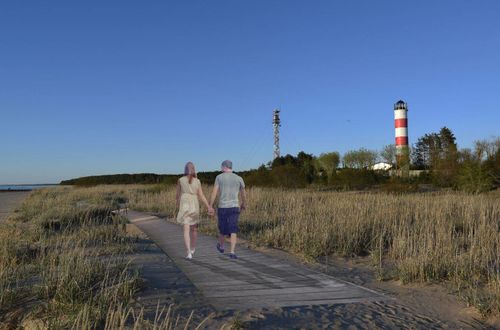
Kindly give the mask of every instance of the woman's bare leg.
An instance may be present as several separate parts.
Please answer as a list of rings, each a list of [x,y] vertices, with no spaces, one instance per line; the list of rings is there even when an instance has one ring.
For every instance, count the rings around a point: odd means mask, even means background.
[[[196,224],[190,226],[191,231],[190,244],[190,251],[195,251],[197,238],[197,226]]]
[[[183,225],[184,237],[184,241],[186,250],[188,255],[190,254],[190,244],[191,246],[190,237],[190,225],[186,224]]]

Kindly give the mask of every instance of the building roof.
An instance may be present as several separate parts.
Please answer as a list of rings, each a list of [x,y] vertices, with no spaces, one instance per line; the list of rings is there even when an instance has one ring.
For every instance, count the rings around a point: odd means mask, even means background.
[[[407,104],[402,100],[400,100],[394,104],[394,109],[407,109]]]
[[[392,164],[391,164],[384,162],[381,162],[377,163],[372,166],[371,167],[372,170],[388,170],[392,168]]]

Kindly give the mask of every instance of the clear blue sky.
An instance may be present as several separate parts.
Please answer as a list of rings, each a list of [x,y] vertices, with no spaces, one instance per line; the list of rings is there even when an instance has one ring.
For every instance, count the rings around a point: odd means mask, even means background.
[[[0,2],[0,183],[40,183],[96,174],[153,172],[158,173],[180,173],[186,160],[194,160],[198,170],[217,170],[222,159],[232,159],[236,170],[253,168],[272,159],[272,109],[282,108],[281,152],[295,154],[301,150],[317,155],[329,151],[343,152],[362,147],[377,149],[394,142],[393,105],[400,98],[408,102],[410,142],[445,125],[453,130],[460,147],[470,147],[474,140],[500,135],[500,1],[296,1],[286,0],[236,1],[123,1],[5,1]]]

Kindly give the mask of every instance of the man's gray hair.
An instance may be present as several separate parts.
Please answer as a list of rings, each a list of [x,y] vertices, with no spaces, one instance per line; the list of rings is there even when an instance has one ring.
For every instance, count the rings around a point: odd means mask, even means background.
[[[229,169],[232,169],[233,165],[231,161],[230,160],[226,160],[222,162],[221,166]]]

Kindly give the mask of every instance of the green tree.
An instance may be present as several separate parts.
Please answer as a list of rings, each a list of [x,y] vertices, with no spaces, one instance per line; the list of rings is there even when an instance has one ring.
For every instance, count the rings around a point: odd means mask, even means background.
[[[337,152],[329,152],[320,154],[320,156],[316,158],[315,165],[317,173],[328,182],[335,174],[336,169],[337,169],[340,162],[340,154]]]
[[[390,144],[383,147],[382,152],[381,150],[380,155],[383,161],[394,166],[396,161],[396,147],[394,144]]]
[[[480,163],[476,162],[467,162],[460,168],[457,180],[457,187],[461,190],[471,193],[479,193],[491,190],[494,186],[494,181],[490,174]]]
[[[477,144],[474,152],[469,149],[464,149],[459,152],[459,158],[460,164],[456,181],[456,187],[461,190],[471,193],[478,193],[490,190],[494,184],[494,180],[487,168],[483,163],[482,159],[481,150],[477,149],[478,145]]]
[[[343,161],[343,165],[345,168],[364,169],[368,169],[376,163],[377,156],[377,152],[363,148],[357,150],[349,151],[344,154]]]
[[[316,179],[317,175],[316,169],[315,166],[315,158],[312,154],[308,154],[302,151],[298,153],[297,157],[298,163],[298,167],[301,168],[303,173],[305,177],[306,182],[310,184],[311,183]]]
[[[459,173],[456,182],[457,188],[472,193],[478,193],[490,190],[500,185],[500,137],[490,141],[486,140],[475,141],[474,146],[474,150],[467,149],[463,149],[458,152]]]
[[[432,179],[435,184],[442,186],[451,186],[456,179],[458,172],[458,150],[455,136],[449,128],[443,126],[438,133],[429,133],[418,139],[412,151],[412,161],[415,168],[430,170]]]
[[[439,151],[437,157],[433,161],[432,175],[435,183],[441,186],[451,186],[456,179],[458,172],[458,150],[455,136],[449,128],[443,126],[438,134],[439,144]]]
[[[310,184],[317,178],[315,164],[315,157],[302,151],[298,153],[296,157],[288,154],[284,156],[274,159],[271,166],[271,176],[275,184],[279,186],[292,187],[300,187],[306,184]]]
[[[412,150],[412,161],[414,166],[418,169],[431,169],[437,161],[439,157],[441,146],[441,142],[438,133],[429,133],[431,134],[426,134],[418,139],[414,146]]]
[[[301,188],[307,186],[308,182],[304,173],[300,167],[294,166],[291,164],[286,164],[281,166],[278,166],[272,169],[271,174],[272,178],[273,186],[277,186],[291,188]]]
[[[274,183],[271,174],[271,170],[264,165],[261,165],[257,170],[253,170],[249,171],[243,175],[244,180],[247,185],[250,186],[273,186]]]

